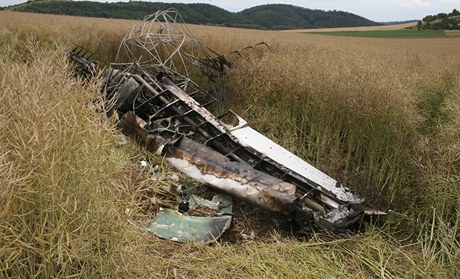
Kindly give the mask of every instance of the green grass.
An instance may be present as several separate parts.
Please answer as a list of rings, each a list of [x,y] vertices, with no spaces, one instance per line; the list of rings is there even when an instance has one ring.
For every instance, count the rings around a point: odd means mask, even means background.
[[[309,34],[313,34],[335,36],[359,37],[374,38],[444,38],[448,37],[444,31],[445,30],[420,30],[422,31],[416,30],[377,30],[373,31],[345,31],[323,32],[308,32]]]

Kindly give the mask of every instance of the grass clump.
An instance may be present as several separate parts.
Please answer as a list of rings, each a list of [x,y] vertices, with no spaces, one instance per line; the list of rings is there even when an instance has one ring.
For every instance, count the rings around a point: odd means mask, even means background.
[[[283,45],[261,58],[240,66],[234,80],[235,92],[245,98],[252,108],[245,115],[260,129],[333,177],[340,177],[343,182],[357,191],[368,194],[368,198],[384,206],[400,204],[411,195],[409,191],[402,195],[398,185],[406,183],[409,178],[402,175],[407,168],[408,154],[404,151],[407,146],[412,144],[414,131],[409,120],[405,119],[406,110],[411,101],[404,93],[398,83],[400,79],[397,74],[382,76],[380,65],[373,64],[369,56],[334,50],[320,50],[314,47],[300,49]],[[280,55],[280,52],[290,53],[293,59]],[[269,65],[277,64],[277,71],[272,71]],[[276,115],[275,121],[268,115]]]
[[[123,267],[126,235],[126,227],[120,216],[119,208],[114,205],[117,183],[115,179],[126,159],[114,149],[115,131],[104,122],[102,115],[90,106],[97,96],[97,87],[93,83],[83,88],[80,82],[75,80],[65,57],[65,48],[57,45],[53,47],[38,42],[28,41],[22,45],[33,55],[24,63],[13,61],[0,61],[0,82],[2,90],[0,113],[0,126],[2,130],[0,137],[0,170],[1,174],[0,195],[0,271],[1,277],[56,278],[75,276],[85,278],[106,277],[122,277],[125,271]],[[4,44],[1,51],[11,51]],[[18,57],[13,52],[12,57]]]
[[[314,45],[305,46],[282,44],[259,58],[241,63],[231,77],[234,93],[240,104],[248,104],[240,110],[257,128],[324,171],[367,198],[368,202],[376,207],[394,210],[398,213],[394,219],[393,215],[388,218],[389,232],[400,237],[408,233],[420,247],[425,259],[438,260],[453,270],[458,270],[459,244],[458,215],[460,191],[458,185],[458,135],[454,127],[458,127],[459,84],[457,57],[449,57],[452,61],[433,51],[422,61],[416,53],[392,52],[390,57],[387,50],[369,47],[366,51],[329,46],[321,49]]]

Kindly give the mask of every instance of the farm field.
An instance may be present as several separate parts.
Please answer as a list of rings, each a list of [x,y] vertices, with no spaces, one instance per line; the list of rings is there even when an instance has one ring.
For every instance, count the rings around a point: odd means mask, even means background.
[[[211,244],[177,244],[159,239],[144,230],[145,225],[162,206],[169,206],[167,185],[177,183],[168,177],[175,172],[158,156],[147,153],[134,144],[120,144],[120,135],[113,123],[105,119],[99,104],[98,81],[83,83],[75,78],[66,59],[66,51],[77,44],[95,52],[102,65],[114,60],[121,38],[137,21],[31,14],[0,11],[0,200],[0,278],[170,278],[454,278],[460,271],[460,38],[376,38],[324,36],[294,32],[264,31],[204,26],[189,26],[190,30],[208,46],[219,53],[227,53],[264,40],[270,49],[244,53],[243,58],[231,57],[234,67],[226,78],[226,102],[255,128],[338,180],[367,200],[366,205],[390,212],[384,220],[366,225],[362,232],[341,236],[320,232],[297,238],[277,228],[272,216],[252,207],[237,206],[235,213],[238,221],[223,239]],[[158,177],[152,177],[152,168],[159,165]],[[141,158],[149,163],[147,168],[139,168]]]
[[[434,30],[422,30],[420,31],[415,28],[417,22],[403,24],[375,26],[357,27],[333,28],[304,29],[298,30],[288,30],[282,31],[288,33],[302,33],[322,35],[333,36],[357,37],[374,38],[415,38],[419,39],[426,38],[436,38],[459,37],[459,33],[454,31]]]
[[[421,30],[423,31],[415,30],[377,30],[373,31],[345,31],[323,32],[313,32],[309,34],[333,36],[341,36],[356,37],[379,38],[445,38],[449,36],[449,33],[447,33],[443,30]]]
[[[412,22],[410,23],[399,24],[391,25],[365,26],[357,27],[350,27],[328,28],[323,28],[307,29],[303,29],[283,30],[282,32],[292,33],[313,32],[324,32],[347,31],[384,31],[399,30],[403,30],[407,28],[412,28],[416,27],[417,22]]]

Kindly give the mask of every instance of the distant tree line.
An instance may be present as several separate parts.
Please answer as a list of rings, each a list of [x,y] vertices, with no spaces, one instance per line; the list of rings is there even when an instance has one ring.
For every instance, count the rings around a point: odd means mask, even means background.
[[[429,15],[424,17],[422,21],[418,21],[417,26],[419,30],[431,29],[432,30],[460,30],[460,13],[456,8],[450,13],[440,13],[436,15]]]
[[[237,13],[233,13],[209,4],[187,4],[132,1],[128,2],[106,3],[83,1],[78,2],[58,0],[51,1],[47,0],[31,0],[26,3],[10,7],[13,10],[25,12],[43,13],[69,15],[110,18],[137,19],[142,19],[147,15],[151,14],[158,10],[164,10],[170,8],[174,8],[180,11],[187,23],[196,24],[202,24],[261,29],[283,29],[308,28],[341,27],[362,26],[377,25],[377,23],[353,14],[339,11],[332,11],[312,10],[289,5],[278,4],[258,6]]]

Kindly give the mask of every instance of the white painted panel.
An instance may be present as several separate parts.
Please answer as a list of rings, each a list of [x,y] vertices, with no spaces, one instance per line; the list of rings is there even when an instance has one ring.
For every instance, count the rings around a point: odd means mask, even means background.
[[[248,147],[251,147],[271,159],[302,176],[318,184],[325,189],[335,194],[339,200],[354,202],[359,202],[361,201],[357,198],[344,187],[337,183],[337,181],[306,162],[300,158],[269,139],[250,127],[246,126],[238,129],[231,130],[232,135],[237,138],[241,145]]]

